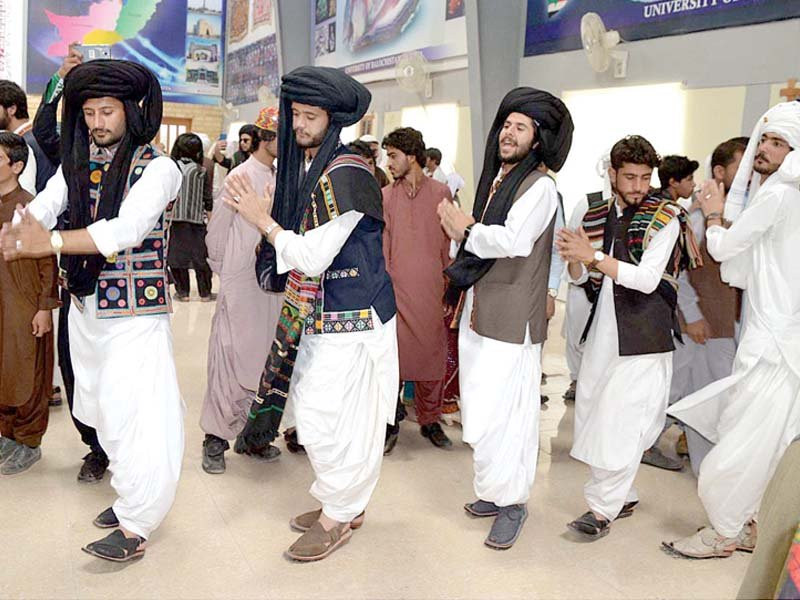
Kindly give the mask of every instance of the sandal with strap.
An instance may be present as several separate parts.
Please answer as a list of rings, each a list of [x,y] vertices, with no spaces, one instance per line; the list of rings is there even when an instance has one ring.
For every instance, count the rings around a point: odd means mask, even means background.
[[[569,528],[586,536],[592,539],[598,539],[607,535],[610,531],[610,522],[604,519],[598,519],[592,511],[588,511],[579,518],[567,524]]]
[[[350,539],[353,533],[348,523],[342,523],[327,531],[323,527],[318,520],[286,551],[288,557],[296,561],[307,562],[320,560],[325,558]]]
[[[117,562],[125,562],[134,559],[141,558],[145,552],[145,539],[141,537],[127,538],[120,529],[115,529],[111,534],[100,540],[88,544],[81,549],[87,553],[106,560]]]

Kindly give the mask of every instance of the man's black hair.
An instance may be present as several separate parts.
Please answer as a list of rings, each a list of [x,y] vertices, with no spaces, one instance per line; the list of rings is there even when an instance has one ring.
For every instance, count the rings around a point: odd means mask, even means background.
[[[176,138],[171,151],[171,157],[176,160],[183,158],[188,158],[193,161],[202,166],[203,164],[203,147],[201,139],[195,133],[183,133]]]
[[[433,147],[429,147],[426,151],[426,157],[433,160],[437,166],[441,164],[442,156],[441,151],[437,148]]]
[[[366,159],[373,160],[374,162],[374,153],[372,149],[368,143],[358,140],[356,140],[348,144],[348,148],[354,153],[359,155]]]
[[[415,157],[418,164],[421,168],[425,166],[425,146],[422,134],[416,129],[409,127],[402,127],[394,130],[383,138],[382,147],[385,149],[389,147],[393,147],[406,155]]]
[[[659,166],[660,159],[658,154],[648,140],[641,136],[636,135],[632,135],[619,140],[612,148],[610,156],[611,162],[611,166],[616,170],[620,169],[625,163],[650,166],[651,168],[655,168]]]
[[[0,105],[7,109],[12,106],[16,106],[15,118],[22,120],[29,119],[27,103],[27,97],[24,91],[15,82],[8,80],[0,80]]]
[[[670,180],[674,179],[677,183],[695,172],[699,167],[698,161],[691,160],[685,156],[673,155],[668,155],[663,158],[658,166],[658,175],[662,189],[666,189],[669,185]]]
[[[712,170],[716,166],[728,167],[734,160],[737,152],[744,153],[749,141],[748,137],[734,137],[718,145],[713,152],[711,158],[711,166]]]
[[[23,162],[23,170],[27,164],[29,149],[26,143],[22,137],[11,132],[5,131],[0,132],[0,146],[8,157],[11,165],[17,162]]]

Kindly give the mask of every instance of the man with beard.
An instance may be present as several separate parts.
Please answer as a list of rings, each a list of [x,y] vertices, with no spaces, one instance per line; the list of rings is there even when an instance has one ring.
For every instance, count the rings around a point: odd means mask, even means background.
[[[445,200],[438,206],[442,227],[453,242],[450,253],[458,255],[446,272],[452,283],[450,290],[455,306],[454,322],[459,321],[459,376],[464,441],[472,445],[474,452],[474,489],[477,499],[464,507],[474,517],[496,517],[484,544],[495,549],[509,549],[519,536],[528,513],[526,507],[535,475],[538,450],[541,372],[541,348],[547,333],[547,288],[558,198],[554,181],[538,168],[542,162],[555,172],[563,166],[570,148],[573,128],[571,117],[563,102],[548,93],[523,86],[510,91],[502,101],[488,137],[484,163],[472,216],[464,214],[453,202]]]
[[[673,353],[673,375],[671,379],[669,402],[672,403],[680,397],[676,393],[691,377],[690,369],[692,353],[689,347],[697,339],[699,344],[704,344],[707,324],[697,316],[696,310],[687,310],[690,322],[686,324],[684,308],[688,308],[682,301],[689,275],[684,271],[679,275],[678,298],[678,317],[682,334],[686,334],[682,344],[678,344]],[[691,209],[695,188],[694,174],[700,163],[685,156],[669,155],[662,158],[658,166],[659,191],[654,195],[673,202],[687,211]],[[643,453],[641,463],[670,471],[683,471],[684,465],[681,456],[686,454],[686,437],[682,434],[676,447],[677,459],[663,453],[659,446],[661,435],[652,446]],[[664,430],[668,429],[673,423],[672,419],[667,419]],[[694,225],[695,221],[688,215],[690,225]],[[693,229],[696,240],[698,233]]]
[[[569,277],[575,283],[588,283],[587,293],[594,304],[584,331],[585,347],[578,378],[575,406],[574,441],[571,456],[591,466],[591,477],[583,489],[589,511],[567,525],[592,540],[608,535],[613,520],[632,515],[638,500],[633,484],[644,451],[651,447],[663,429],[672,369],[673,334],[678,337],[676,310],[678,270],[694,264],[696,249],[682,209],[670,200],[648,195],[653,170],[660,161],[650,142],[639,136],[629,136],[617,142],[611,149],[609,173],[615,196],[592,201],[577,231],[561,230],[558,245],[563,257],[569,261]]]
[[[153,73],[136,63],[116,60],[96,60],[75,67],[65,78],[61,167],[13,228],[5,225],[0,240],[5,260],[61,254],[65,257],[67,287],[72,296],[69,324],[70,351],[75,375],[74,414],[80,421],[96,428],[99,441],[110,459],[111,483],[119,498],[94,519],[95,526],[115,529],[110,535],[83,548],[86,552],[111,561],[125,561],[144,555],[146,540],[167,515],[175,496],[183,455],[183,409],[173,357],[166,258],[168,208],[181,186],[181,172],[170,158],[158,156],[150,142],[159,130],[162,112],[161,88]],[[67,231],[50,233],[60,214],[68,210]]]
[[[242,177],[230,176],[231,199],[226,202],[259,228],[265,237],[256,266],[263,287],[285,290],[285,300],[259,390],[241,439],[253,448],[275,440],[284,408],[293,407],[298,440],[305,448],[316,477],[310,491],[323,507],[292,518],[290,526],[305,533],[286,552],[290,558],[301,561],[321,560],[341,546],[364,521],[364,512],[380,475],[386,424],[393,421],[399,373],[394,295],[382,252],[383,215],[380,190],[366,162],[348,151],[339,141],[341,129],[361,120],[372,98],[366,88],[338,69],[302,66],[283,77],[280,100],[279,161],[274,203]]]
[[[383,146],[388,156],[388,166],[395,182],[382,189],[385,224],[383,244],[387,270],[391,276],[398,307],[398,340],[401,381],[413,381],[415,409],[421,435],[429,439],[434,446],[447,449],[453,445],[439,423],[442,413],[443,387],[446,365],[447,340],[443,312],[444,280],[443,271],[449,264],[449,239],[441,229],[436,207],[443,199],[453,201],[447,186],[425,175],[423,169],[426,154],[422,133],[412,128],[398,128],[384,137]],[[390,453],[398,438],[399,424],[405,413],[402,403],[398,401],[396,423],[387,429],[386,453]]]
[[[756,540],[755,519],[764,491],[786,448],[800,433],[800,286],[800,264],[797,260],[800,226],[800,102],[789,102],[776,105],[759,120],[749,141],[726,201],[723,185],[708,180],[702,188],[700,202],[706,222],[706,238],[709,255],[721,262],[721,276],[725,281],[746,291],[742,320],[743,326],[731,376],[713,383],[671,407],[670,413],[716,444],[700,465],[698,493],[712,525],[682,539],[664,545],[679,555],[692,558],[727,557],[737,550],[752,551]],[[722,213],[734,222],[727,228]]]
[[[100,443],[95,429],[79,421],[74,415],[74,375],[69,346],[69,313],[71,305],[71,295],[63,286],[59,286],[59,290],[61,305],[58,312],[57,339],[58,360],[72,421],[80,435],[82,442],[91,450],[83,458],[83,463],[77,476],[77,482],[85,484],[93,484],[103,480],[108,464],[108,458]],[[32,133],[50,163],[54,165],[54,171],[61,160],[61,150],[59,128],[57,120],[58,107],[63,94],[64,80],[69,72],[82,62],[82,55],[73,44],[70,49],[61,66],[48,83],[34,119]],[[68,210],[59,217],[56,229],[66,228]],[[66,255],[62,260],[61,268],[66,268]]]

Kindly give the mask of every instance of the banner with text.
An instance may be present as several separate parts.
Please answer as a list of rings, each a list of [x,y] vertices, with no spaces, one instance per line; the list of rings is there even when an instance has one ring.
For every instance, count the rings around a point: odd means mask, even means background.
[[[588,12],[596,12],[601,16],[607,28],[618,30],[623,40],[632,41],[665,36],[800,17],[800,1],[790,0],[528,0],[525,49],[525,56],[581,49],[580,24],[582,16]]]

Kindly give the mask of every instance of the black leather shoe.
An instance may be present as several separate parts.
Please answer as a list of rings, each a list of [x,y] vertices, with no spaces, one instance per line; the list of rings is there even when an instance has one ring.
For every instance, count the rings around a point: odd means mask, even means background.
[[[119,526],[119,522],[112,507],[109,508],[100,513],[93,521],[93,523],[96,527],[103,528],[113,528]]]
[[[384,456],[389,455],[393,450],[397,443],[399,436],[399,432],[400,428],[398,423],[391,425],[387,425],[386,432],[384,450]]]
[[[215,436],[211,434],[206,434],[203,444],[202,463],[202,467],[205,472],[211,474],[221,474],[225,472],[226,468],[224,453],[229,447],[228,441]]]
[[[429,439],[434,446],[441,448],[449,448],[452,446],[452,442],[443,431],[439,423],[433,423],[429,425],[422,425],[420,428],[421,435]]]
[[[299,443],[296,429],[292,429],[290,430],[286,430],[283,435],[287,448],[291,453],[296,454],[307,454],[303,445]]]
[[[100,482],[103,478],[109,463],[107,456],[96,451],[92,451],[83,458],[84,462],[77,477],[78,483],[92,484]]]
[[[233,449],[235,453],[244,455],[267,462],[272,462],[276,460],[280,457],[281,453],[280,449],[271,444],[256,448],[249,446],[244,440],[240,434],[236,439]]]

